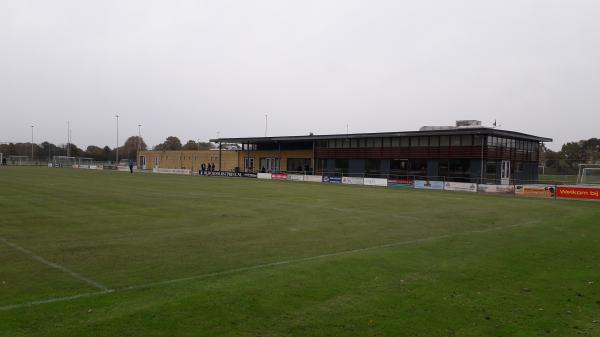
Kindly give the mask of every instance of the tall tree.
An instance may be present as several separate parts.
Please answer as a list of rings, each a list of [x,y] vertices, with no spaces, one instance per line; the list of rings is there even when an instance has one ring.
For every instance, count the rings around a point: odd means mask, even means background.
[[[122,154],[122,157],[130,159],[134,161],[137,157],[138,146],[142,150],[147,150],[147,146],[142,137],[136,136],[132,136],[128,137],[124,144],[119,150],[120,158]]]
[[[181,142],[178,137],[173,136],[169,136],[163,143],[159,144],[154,147],[154,150],[166,151],[177,150],[181,150],[182,146]]]

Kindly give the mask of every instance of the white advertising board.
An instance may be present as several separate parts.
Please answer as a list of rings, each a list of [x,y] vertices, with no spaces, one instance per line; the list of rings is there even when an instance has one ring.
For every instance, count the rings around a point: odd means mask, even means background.
[[[294,181],[304,181],[304,175],[292,174],[288,174],[287,176],[287,180]]]
[[[258,173],[257,176],[258,179],[264,179],[271,180],[272,176],[271,177],[271,173]]]
[[[304,181],[309,182],[322,182],[322,176],[314,175],[307,175],[305,176],[304,177]]]
[[[478,185],[478,192],[488,193],[505,194],[510,194],[514,193],[515,189],[514,190],[514,185],[492,185],[482,184]]]
[[[374,186],[378,186],[387,187],[387,179],[379,178],[364,178],[364,185]]]
[[[342,184],[361,185],[363,185],[364,181],[365,180],[361,177],[342,177]]]
[[[191,175],[191,170],[187,169],[176,169],[158,168],[154,168],[152,173],[165,174],[172,174],[187,175]],[[123,171],[120,166],[118,171]],[[128,172],[129,168],[127,168]]]
[[[444,190],[453,191],[471,192],[473,193],[477,192],[477,184],[475,183],[471,183],[451,182],[446,182],[444,185]]]

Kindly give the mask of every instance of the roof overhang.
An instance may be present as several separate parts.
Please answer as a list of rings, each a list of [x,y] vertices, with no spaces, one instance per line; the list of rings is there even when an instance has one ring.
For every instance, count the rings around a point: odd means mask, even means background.
[[[313,141],[344,138],[349,139],[361,138],[384,137],[421,136],[465,135],[475,134],[480,135],[490,135],[517,138],[531,141],[544,142],[552,142],[552,138],[543,137],[512,131],[489,128],[457,128],[453,129],[439,130],[417,131],[395,132],[371,133],[337,134],[319,135],[293,136],[259,137],[223,138],[209,139],[213,143],[260,143]]]

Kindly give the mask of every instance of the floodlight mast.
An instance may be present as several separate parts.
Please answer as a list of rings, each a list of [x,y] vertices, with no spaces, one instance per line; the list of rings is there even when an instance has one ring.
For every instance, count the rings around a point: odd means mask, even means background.
[[[33,163],[34,157],[34,125],[31,125],[31,159]]]
[[[119,115],[117,114],[115,115],[116,119],[116,159],[115,166],[118,166],[119,158]]]
[[[140,160],[141,142],[141,124],[138,124],[138,148],[136,158],[137,156],[136,160],[138,169],[140,168]]]

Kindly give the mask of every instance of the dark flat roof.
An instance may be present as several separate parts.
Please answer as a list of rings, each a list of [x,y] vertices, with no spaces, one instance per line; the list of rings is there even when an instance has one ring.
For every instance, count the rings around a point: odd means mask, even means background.
[[[517,138],[533,141],[542,142],[552,142],[552,138],[541,137],[523,133],[499,129],[480,127],[482,128],[458,128],[437,130],[417,131],[393,132],[369,133],[338,134],[318,135],[290,136],[262,137],[223,138],[210,139],[211,142],[236,143],[256,143],[279,142],[308,141],[347,138],[391,137],[412,136],[425,136],[448,135],[465,135],[469,134],[488,135]]]

